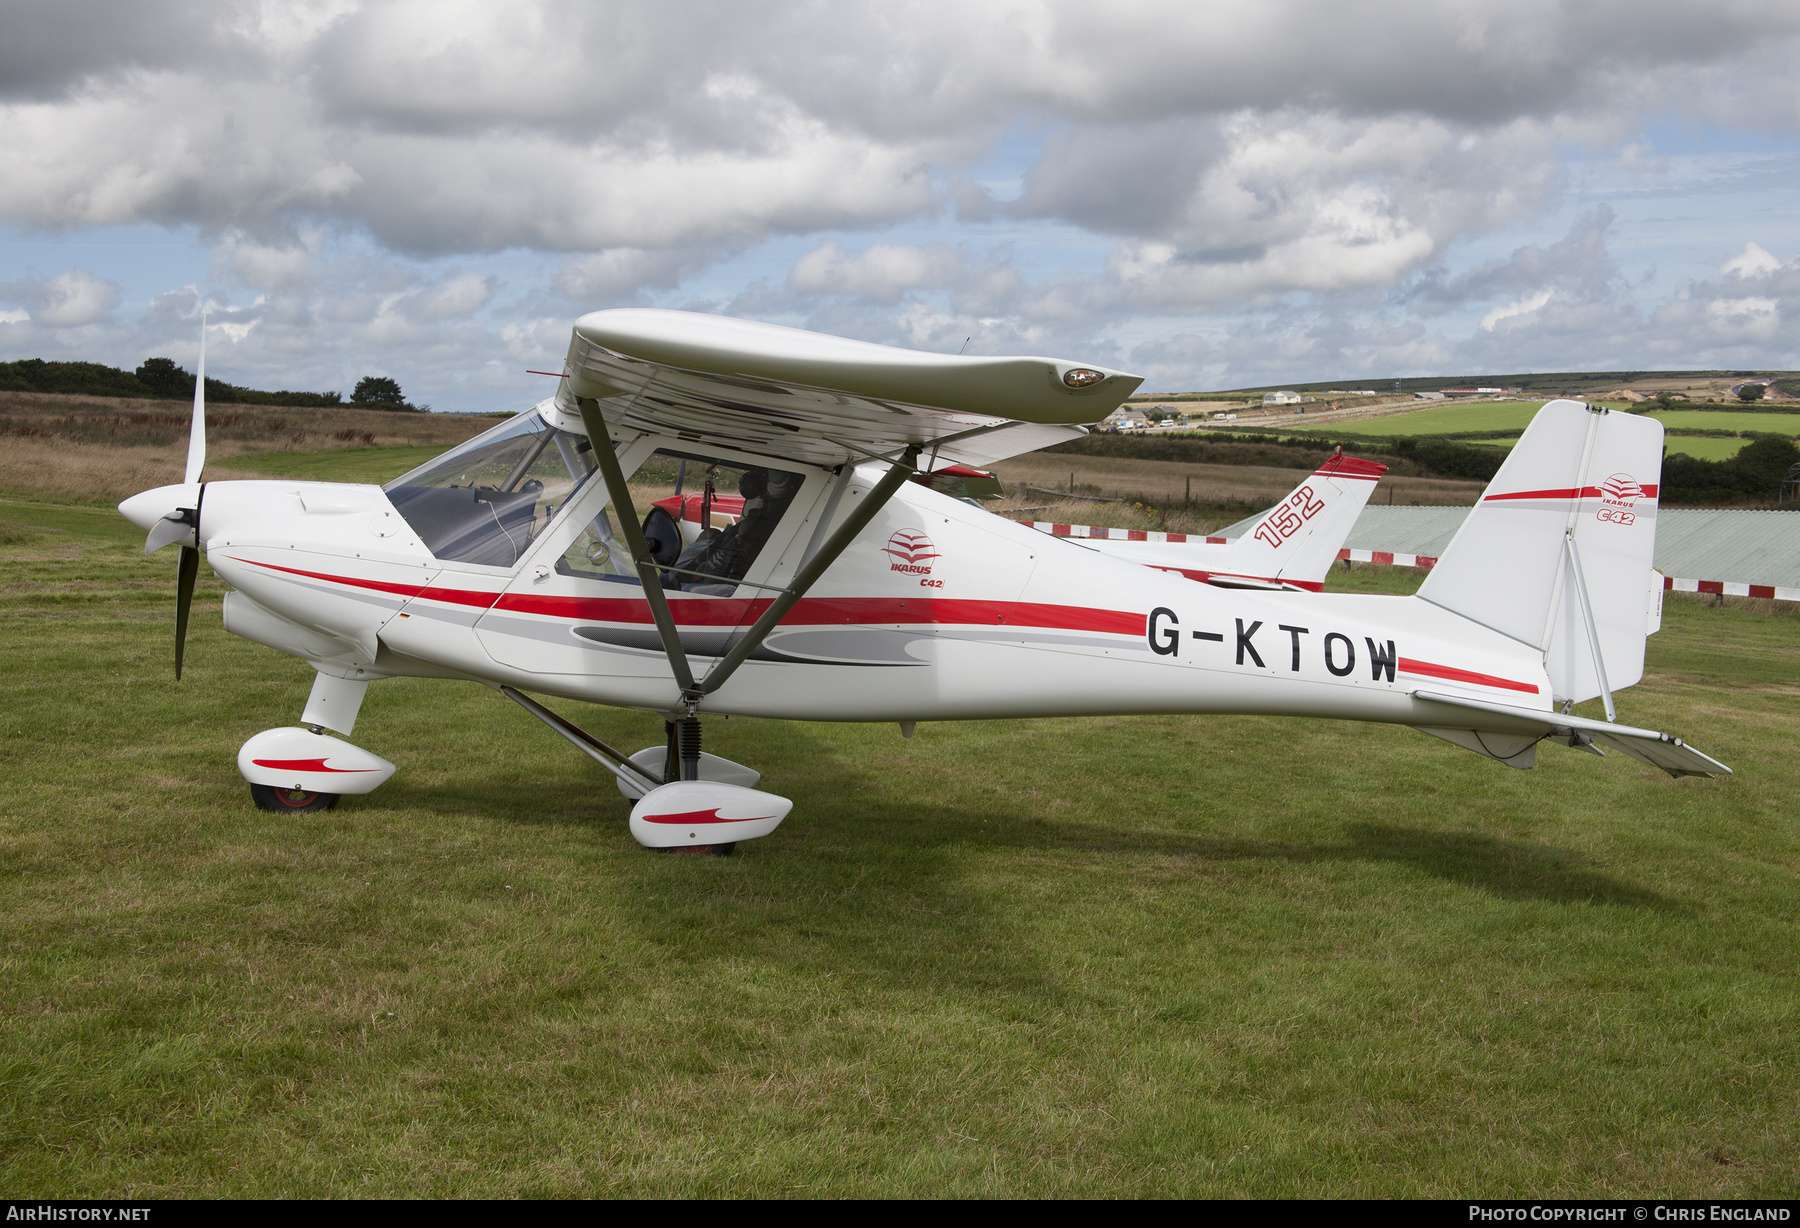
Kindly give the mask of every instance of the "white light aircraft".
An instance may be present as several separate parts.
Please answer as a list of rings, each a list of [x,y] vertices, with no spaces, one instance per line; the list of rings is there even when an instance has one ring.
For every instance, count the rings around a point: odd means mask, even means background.
[[[1405,724],[1516,768],[1532,767],[1539,741],[1625,754],[1678,776],[1730,770],[1671,735],[1617,723],[1613,693],[1638,682],[1661,600],[1651,587],[1662,425],[1566,400],[1542,408],[1416,597],[1313,593],[1282,554],[1315,548],[1304,501],[1285,500],[1249,537],[1264,559],[1220,577],[1129,546],[1050,537],[915,481],[1079,437],[1138,387],[1137,376],[1059,359],[936,356],[719,317],[655,310],[610,310],[577,320],[558,394],[383,487],[290,481],[204,482],[204,383],[198,383],[185,482],[133,495],[119,510],[148,533],[146,552],[179,543],[176,668],[179,675],[200,550],[231,587],[223,614],[228,631],[306,660],[317,673],[300,725],[256,734],[237,755],[258,806],[306,812],[379,787],[396,767],[348,741],[368,683],[397,675],[478,681],[501,692],[609,770],[633,805],[629,830],[647,848],[720,851],[776,830],[792,803],[760,788],[757,771],[701,751],[701,717],[715,714],[832,721],[918,721],[1124,713],[1262,713]],[[626,756],[539,704],[528,691],[660,714],[665,742]],[[743,500],[731,518],[686,508],[687,492],[641,512],[633,488],[669,487],[690,475]],[[1366,473],[1321,474],[1368,498]],[[1607,720],[1572,716],[1572,705],[1598,696]]]

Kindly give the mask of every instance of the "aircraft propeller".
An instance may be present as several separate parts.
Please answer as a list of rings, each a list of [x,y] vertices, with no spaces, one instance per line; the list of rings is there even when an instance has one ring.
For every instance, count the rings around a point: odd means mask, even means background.
[[[203,308],[201,343],[185,472],[184,485],[197,487],[192,508],[176,508],[151,527],[144,546],[146,556],[171,543],[180,542],[177,575],[175,674],[177,680],[181,679],[185,650],[185,643],[200,560],[199,522],[205,487],[201,479],[205,461],[205,312]]]

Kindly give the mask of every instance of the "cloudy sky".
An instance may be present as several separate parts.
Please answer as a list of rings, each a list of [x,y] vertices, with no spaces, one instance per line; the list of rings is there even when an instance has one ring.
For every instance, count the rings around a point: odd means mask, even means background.
[[[1546,369],[1800,366],[1800,7],[1791,0],[1383,0],[852,3],[652,2],[205,3],[0,0],[0,357],[82,358],[128,367],[159,353],[193,366],[201,300],[210,304],[209,372],[239,384],[347,390],[361,374],[392,374],[413,398],[450,411],[522,407],[550,390],[526,368],[559,369],[573,317],[601,306],[652,305],[729,313],[928,350],[1057,355],[1139,371],[1156,390]]]

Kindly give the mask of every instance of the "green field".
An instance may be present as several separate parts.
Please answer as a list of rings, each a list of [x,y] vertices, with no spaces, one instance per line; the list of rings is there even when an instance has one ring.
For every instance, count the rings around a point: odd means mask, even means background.
[[[1750,441],[1726,438],[1720,439],[1696,437],[1665,436],[1666,451],[1671,454],[1684,454],[1699,459],[1715,461],[1726,460],[1735,456]]]
[[[1424,436],[1523,429],[1542,405],[1538,403],[1474,403],[1436,406],[1428,409],[1344,424],[1345,432],[1370,437]],[[1670,429],[1690,429],[1800,433],[1800,415],[1679,411],[1650,414]],[[1736,455],[1747,441],[1727,438],[1701,438],[1670,435],[1666,440],[1669,451],[1708,460],[1726,460]],[[1483,445],[1510,448],[1517,437],[1479,440]]]
[[[1627,760],[1544,747],[1538,771],[1518,773],[1405,729],[1263,718],[1122,718],[924,725],[907,741],[892,727],[713,720],[708,748],[758,767],[797,807],[781,830],[729,859],[655,857],[634,845],[612,782],[501,697],[475,685],[394,679],[372,688],[354,739],[400,764],[390,785],[321,816],[272,816],[252,809],[232,756],[250,733],[298,719],[309,669],[221,631],[217,582],[204,577],[183,682],[170,679],[174,552],[143,559],[140,533],[109,510],[0,500],[6,690],[0,913],[0,1175],[13,1197],[762,1195],[1791,1196],[1800,1175],[1800,848],[1792,804],[1800,792],[1800,616],[1672,599],[1643,684],[1621,695],[1621,719],[1677,731],[1739,770],[1734,780],[1672,780]],[[637,747],[661,738],[653,717],[557,703],[605,739]],[[1403,590],[1418,572],[1334,571],[1335,586]]]
[[[1647,415],[1662,421],[1667,429],[1691,429],[1775,433],[1800,436],[1800,414],[1760,413],[1741,413],[1675,410],[1667,412],[1657,412]]]
[[[1437,405],[1417,411],[1344,423],[1340,429],[1362,436],[1436,435],[1516,429],[1522,432],[1543,403],[1455,403]]]

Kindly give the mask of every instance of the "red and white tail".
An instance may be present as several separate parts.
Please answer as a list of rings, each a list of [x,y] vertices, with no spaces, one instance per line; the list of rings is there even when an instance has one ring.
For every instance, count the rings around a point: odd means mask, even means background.
[[[1240,538],[1227,539],[1041,523],[1034,526],[1057,535],[1084,538],[1089,547],[1125,560],[1222,586],[1321,591],[1326,574],[1387,466],[1342,455],[1333,455]]]
[[[1557,400],[1539,411],[1420,589],[1418,597],[1542,651],[1556,702],[1605,697],[1612,718],[1611,692],[1635,684],[1642,676],[1651,597],[1646,582],[1654,552],[1664,427],[1650,418],[1610,412],[1569,400]]]
[[[1227,564],[1210,578],[1214,584],[1230,584],[1235,580],[1268,582],[1281,587],[1320,591],[1329,569],[1388,466],[1342,455],[1341,451],[1329,458],[1321,467],[1243,535],[1232,541]]]

